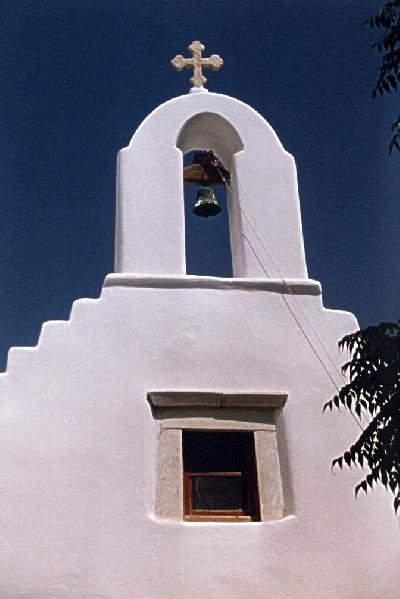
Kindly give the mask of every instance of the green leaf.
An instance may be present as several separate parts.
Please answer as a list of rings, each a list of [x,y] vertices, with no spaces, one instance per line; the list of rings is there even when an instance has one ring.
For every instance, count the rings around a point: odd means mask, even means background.
[[[345,364],[352,378],[339,392],[326,406],[341,405],[354,410],[358,417],[364,410],[370,413],[371,419],[357,439],[343,455],[332,461],[332,468],[338,466],[341,470],[344,463],[351,468],[352,464],[370,469],[365,478],[355,488],[356,495],[361,490],[367,493],[369,486],[372,490],[376,484],[380,483],[398,499],[396,510],[400,508],[400,327],[398,323],[381,323],[353,333],[342,338],[339,343],[339,347],[351,352],[351,360]],[[400,150],[400,129],[393,136],[393,149]]]

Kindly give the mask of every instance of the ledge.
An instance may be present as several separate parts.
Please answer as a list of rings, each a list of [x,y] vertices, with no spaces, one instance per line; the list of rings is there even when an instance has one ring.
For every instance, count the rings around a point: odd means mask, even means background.
[[[266,291],[284,294],[309,295],[317,296],[321,294],[321,287],[319,282],[311,279],[285,279],[239,278],[226,278],[190,275],[139,275],[128,273],[111,273],[106,276],[103,287],[130,287],[134,288],[189,289],[243,290],[250,291]]]
[[[245,393],[202,392],[194,391],[150,391],[148,394],[148,400],[152,407],[159,408],[172,407],[170,408],[187,407],[243,408],[274,409],[279,409],[284,405],[288,397],[287,393],[283,392]]]
[[[207,522],[211,523],[216,522],[224,522],[247,523],[252,522],[251,516],[204,516],[184,515],[184,521],[189,522]]]

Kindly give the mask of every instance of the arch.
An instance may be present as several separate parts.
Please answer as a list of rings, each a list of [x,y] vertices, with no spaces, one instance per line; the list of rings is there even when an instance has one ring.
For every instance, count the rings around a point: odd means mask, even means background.
[[[212,112],[200,112],[191,117],[185,122],[178,135],[176,146],[185,154],[193,149],[212,150],[228,166],[231,162],[232,156],[238,152],[244,149],[243,142],[237,131],[229,121],[220,115]]]
[[[193,275],[224,277],[232,278],[233,270],[230,227],[229,190],[223,185],[210,185],[218,202],[222,209],[220,213],[210,218],[201,218],[193,214],[193,208],[198,199],[198,194],[202,186],[183,181],[183,197],[185,220],[185,253],[186,275]],[[196,148],[183,155],[183,166],[189,166],[192,162],[194,155],[203,148]],[[215,156],[220,159],[219,155],[214,152]]]
[[[185,227],[183,193],[183,154],[193,149],[211,149],[231,172],[231,191],[228,195],[233,277],[264,278],[266,269],[269,277],[307,278],[297,185],[296,169],[293,157],[284,150],[271,126],[255,111],[244,103],[230,97],[211,93],[189,94],[171,100],[155,109],[141,124],[128,146],[120,151],[118,160],[117,187],[116,246],[115,272],[143,274],[186,275],[185,250]],[[264,239],[274,260],[264,255],[265,270],[261,266],[251,247],[249,240],[255,245]],[[249,222],[257,226],[257,238],[251,228]]]
[[[244,149],[244,145],[236,128],[225,118],[219,114],[209,111],[196,113],[186,121],[180,130],[177,138],[176,145],[183,155],[193,150],[212,150],[217,157],[221,160],[226,168],[231,171],[231,184],[226,191],[226,208],[220,217],[219,239],[221,243],[220,251],[215,254],[220,258],[228,263],[223,269],[229,277],[234,270],[233,257],[240,251],[241,237],[241,225],[235,181],[235,170],[233,156]],[[188,258],[186,254],[190,248],[197,254],[199,254],[195,239],[200,239],[200,246],[204,243],[203,236],[205,232],[204,227],[210,228],[211,223],[204,223],[202,228],[195,227],[197,234],[188,245],[187,233],[193,230],[186,206],[185,249],[186,267],[188,267]],[[197,269],[199,273],[206,274],[209,265],[205,263]],[[208,238],[212,241],[216,232]],[[191,272],[186,269],[187,273]]]

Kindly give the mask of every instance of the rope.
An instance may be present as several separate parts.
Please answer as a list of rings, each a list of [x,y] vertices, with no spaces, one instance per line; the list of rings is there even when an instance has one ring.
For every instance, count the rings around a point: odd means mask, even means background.
[[[339,391],[335,381],[326,367],[312,343],[292,309],[284,295],[285,294],[281,294],[283,300],[302,333],[308,344],[322,366],[333,385],[336,390]],[[270,278],[268,274],[251,243],[247,237],[248,236],[243,235],[247,241],[254,255],[267,277]]]
[[[259,243],[266,253],[277,272],[280,279],[287,289],[289,293],[300,310],[307,323],[314,334],[331,365],[342,380],[346,380],[342,372],[340,372],[314,327],[296,297],[283,277],[277,265],[270,252],[262,240],[249,218],[240,205],[239,206],[240,211],[245,218],[256,237]],[[340,389],[310,339],[307,335],[300,322],[293,311],[284,295],[285,294],[281,294],[284,302],[311,349],[321,365],[335,389],[339,393]],[[250,247],[254,256],[267,277],[271,278],[254,248],[249,239],[243,232],[242,234]],[[228,190],[232,193],[230,186],[219,168],[216,160],[212,163],[217,169],[219,174]],[[363,427],[350,408],[349,411],[360,429],[364,431]],[[363,414],[367,421],[369,420]]]

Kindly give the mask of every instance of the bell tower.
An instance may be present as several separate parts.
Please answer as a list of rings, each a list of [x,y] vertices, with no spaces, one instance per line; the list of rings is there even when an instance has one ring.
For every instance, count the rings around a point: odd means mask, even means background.
[[[273,130],[263,118],[252,109],[241,102],[226,96],[209,92],[200,84],[202,75],[197,74],[195,86],[188,95],[173,99],[159,107],[146,118],[133,137],[129,146],[120,152],[118,163],[116,255],[115,272],[160,275],[186,275],[185,259],[182,155],[192,150],[210,151],[220,158],[231,174],[228,186],[228,199],[233,273],[235,278],[265,278],[265,273],[255,257],[248,240],[254,236],[250,227],[257,223],[259,239],[267,239],[274,258],[264,256],[268,278],[307,279],[307,274],[304,253],[295,163],[293,157],[284,150]],[[178,56],[171,62],[180,68],[191,67]],[[195,41],[189,48],[198,48],[200,43]]]
[[[346,416],[336,425],[322,415],[322,407],[342,383],[337,341],[358,326],[353,314],[323,308],[320,283],[307,278],[295,163],[264,118],[240,100],[205,90],[204,68],[218,69],[224,63],[217,54],[205,59],[200,41],[189,45],[191,59],[179,55],[171,61],[176,69],[194,68],[190,93],[170,100],[149,114],[118,157],[115,272],[106,277],[100,298],[75,301],[68,321],[44,322],[37,347],[10,349],[6,373],[0,377],[0,445],[1,475],[0,479],[2,547],[0,597],[92,599],[201,599],[371,599],[397,597],[400,547],[389,498],[377,489],[372,497],[355,499],[351,491],[358,473],[334,479],[329,463],[356,435]],[[185,249],[184,181],[199,185],[196,214],[210,218],[220,208],[210,192],[215,184],[226,186],[233,273],[231,278],[187,275]],[[183,154],[199,152],[192,165],[183,165]]]

